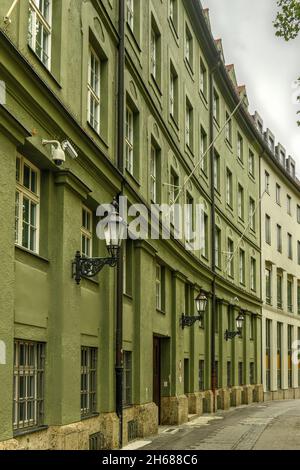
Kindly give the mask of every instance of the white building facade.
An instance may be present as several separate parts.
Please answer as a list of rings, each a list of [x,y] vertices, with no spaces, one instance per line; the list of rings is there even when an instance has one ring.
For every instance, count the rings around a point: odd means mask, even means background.
[[[300,369],[295,357],[297,349],[297,342],[300,338],[300,183],[296,176],[294,160],[290,157],[286,157],[285,150],[279,143],[275,148],[273,135],[268,129],[264,135],[273,156],[264,154],[261,158],[261,187],[262,195],[261,204],[262,280],[262,297],[263,301],[262,316],[262,378],[264,389],[265,399],[300,398]]]

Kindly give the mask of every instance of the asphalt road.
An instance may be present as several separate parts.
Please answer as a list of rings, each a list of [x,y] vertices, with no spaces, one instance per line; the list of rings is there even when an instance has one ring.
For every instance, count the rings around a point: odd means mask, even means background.
[[[276,401],[233,408],[228,411],[220,411],[213,415],[204,415],[178,427],[160,427],[159,435],[148,440],[147,445],[141,445],[140,450],[300,450],[300,399],[291,401]]]

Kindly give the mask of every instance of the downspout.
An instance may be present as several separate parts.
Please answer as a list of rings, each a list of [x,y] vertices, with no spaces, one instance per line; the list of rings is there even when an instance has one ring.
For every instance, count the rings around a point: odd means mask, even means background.
[[[211,183],[211,261],[212,271],[213,275],[211,291],[212,299],[211,322],[211,388],[213,395],[213,412],[217,411],[216,410],[215,396],[216,392],[216,378],[215,355],[215,318],[217,310],[216,293],[216,282],[215,245],[215,235],[216,231],[215,214],[215,199],[214,176],[214,146],[212,146],[210,150],[210,161]],[[210,79],[209,87],[210,99],[210,111],[209,115],[210,117],[209,124],[210,144],[214,141],[214,124],[213,107],[214,85],[213,75],[220,64],[220,57],[216,64],[211,71],[209,75]]]
[[[124,244],[122,243],[119,253],[117,267],[116,298],[116,353],[115,366],[116,388],[116,412],[119,419],[119,448],[121,449],[123,445],[123,261],[123,249]],[[121,173],[124,174],[124,115],[125,105],[124,101],[125,97],[125,8],[125,1],[119,0],[119,43],[118,66],[117,114],[117,166]],[[119,196],[123,195],[123,189],[124,185],[122,181],[121,191]]]

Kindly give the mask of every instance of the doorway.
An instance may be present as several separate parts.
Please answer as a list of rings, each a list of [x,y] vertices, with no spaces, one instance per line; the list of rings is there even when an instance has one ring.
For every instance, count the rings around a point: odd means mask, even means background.
[[[160,425],[161,395],[161,338],[154,336],[153,341],[153,402],[157,405],[158,409],[158,419]]]

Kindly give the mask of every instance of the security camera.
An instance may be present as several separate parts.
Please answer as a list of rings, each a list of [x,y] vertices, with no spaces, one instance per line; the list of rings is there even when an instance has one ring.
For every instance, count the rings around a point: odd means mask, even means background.
[[[70,158],[75,159],[78,157],[78,153],[77,152],[70,142],[67,140],[66,140],[61,143],[61,146],[63,150]]]
[[[42,146],[51,145],[51,150],[53,162],[54,162],[57,167],[62,166],[66,159],[64,150],[63,150],[61,145],[59,141],[53,140],[42,140]]]

